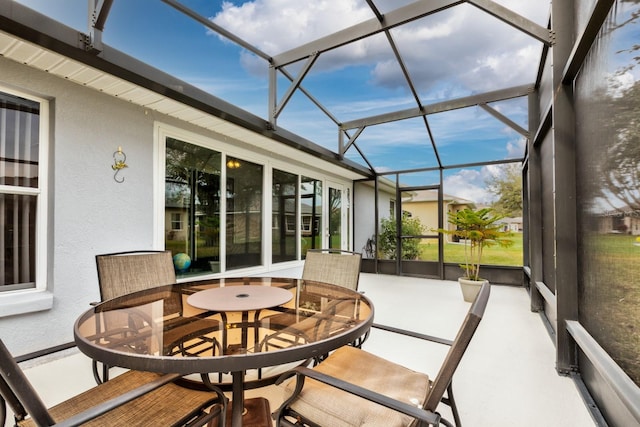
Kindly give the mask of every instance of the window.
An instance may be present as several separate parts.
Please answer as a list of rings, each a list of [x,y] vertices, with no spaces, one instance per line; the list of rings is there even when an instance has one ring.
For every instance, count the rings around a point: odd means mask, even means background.
[[[215,272],[219,272],[220,230],[220,183],[221,153],[202,147],[171,138],[166,138],[165,202],[165,224],[169,225],[165,232],[165,248],[171,250],[173,254],[184,253],[190,257],[190,264],[178,273],[182,276]]]
[[[303,233],[303,235],[310,235],[312,230],[311,225],[311,220],[312,218],[310,214],[306,214],[302,216],[301,226],[301,230]]]
[[[46,251],[46,210],[45,181],[39,178],[46,176],[46,136],[43,131],[47,127],[41,122],[42,112],[46,118],[47,102],[28,99],[17,94],[0,92],[0,255],[2,259],[0,263],[0,291],[9,291],[27,289],[45,289]]]
[[[171,213],[171,230],[178,231],[179,231],[183,229],[182,218],[182,214],[180,213]]]
[[[262,226],[263,166],[239,158],[227,157],[226,166],[226,238],[226,270],[262,265]]]
[[[301,181],[300,195],[301,199],[301,246],[303,258],[305,256],[308,249],[318,248],[322,248],[322,237],[320,234],[322,223],[322,193],[323,195],[322,181],[302,176]]]
[[[298,207],[298,175],[274,169],[273,172],[272,195],[272,209],[274,219],[272,237],[272,262],[278,262],[289,261],[297,259],[297,243],[295,222],[296,222]]]
[[[343,209],[349,198],[344,196],[346,183],[333,183],[342,189],[331,196],[331,190],[325,192],[323,179],[317,177],[311,178],[285,169],[286,165],[225,143],[157,124],[158,145],[156,161],[158,179],[155,190],[158,210],[154,218],[157,225],[155,242],[164,242],[164,247],[174,254],[182,254],[178,272],[178,279],[184,279],[215,273],[229,273],[241,269],[269,269],[271,265],[302,260],[308,248],[321,248],[331,225],[327,219],[339,219],[337,212],[323,212],[327,207],[322,198],[335,201],[330,206]],[[334,231],[337,239],[344,236]]]
[[[296,216],[292,215],[287,215],[286,220],[286,230],[288,234],[295,234],[296,226]]]

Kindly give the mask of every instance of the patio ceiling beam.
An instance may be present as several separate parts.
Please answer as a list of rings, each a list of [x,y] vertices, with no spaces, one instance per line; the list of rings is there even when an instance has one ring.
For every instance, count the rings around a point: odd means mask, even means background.
[[[354,141],[353,147],[356,149],[363,160],[368,166],[373,173],[375,174],[375,168],[360,149],[357,144],[356,145]]]
[[[89,32],[88,36],[84,41],[86,50],[90,52],[97,53],[102,52],[102,32],[113,2],[113,0],[89,0],[88,21],[88,28]]]
[[[373,12],[378,20],[378,21],[383,22],[384,18],[384,15],[382,14],[374,3],[373,0],[366,0],[366,1],[370,8]]]
[[[305,59],[315,52],[323,53],[381,32],[407,23],[452,7],[464,3],[464,1],[456,0],[421,0],[386,13],[382,22],[376,17],[321,38],[274,56],[272,64],[278,68]]]
[[[422,104],[414,84],[408,70],[402,57],[393,38],[388,30],[384,30],[385,34],[398,64],[399,65],[411,92],[419,108],[421,108]]]
[[[526,138],[529,138],[530,135],[529,132],[507,117],[501,113],[497,110],[490,106],[485,103],[477,105],[481,108],[499,120],[503,123],[511,128],[515,131],[519,133]]]
[[[189,8],[174,0],[162,0],[163,2],[179,11],[202,24],[206,27],[230,40],[235,43],[271,63],[272,58],[268,55],[256,47],[242,39],[236,35],[217,25],[210,20]]]
[[[598,35],[603,24],[607,18],[615,0],[598,0],[594,5],[589,15],[590,17],[583,30],[578,36],[563,72],[563,78],[562,80],[564,84],[571,84],[577,75],[587,55]]]
[[[424,122],[431,145],[439,167],[443,166],[435,140],[429,123],[427,119],[426,114],[423,118]]]
[[[358,119],[344,123],[339,127],[344,130],[357,128],[407,119],[474,106],[481,104],[505,100],[519,97],[526,96],[534,89],[532,85],[523,85],[509,88],[508,88],[441,102],[428,105],[422,108],[414,108]]]
[[[113,0],[93,0],[92,3],[93,9],[91,12],[91,19],[90,17],[92,27],[102,31],[104,29],[104,25],[113,2]]]
[[[466,0],[471,4],[511,26],[540,41],[550,47],[553,43],[552,31],[547,28],[543,27],[532,21],[491,0]]]
[[[345,145],[343,135],[345,134],[341,131],[339,134],[339,153],[342,157],[350,147],[351,146],[355,144],[355,140],[359,137],[362,132],[364,131],[365,127],[360,127],[362,128],[357,129],[354,135],[349,137],[349,139]]]
[[[344,131],[339,131],[339,150],[340,158],[344,159],[344,155],[348,149],[352,146],[358,153],[361,157],[364,162],[368,165],[371,170],[375,172],[375,168],[374,167],[367,158],[355,142],[358,137],[364,130],[363,128],[357,130],[356,134],[350,136],[348,132]],[[349,140],[345,148],[344,139],[345,135]]]
[[[339,124],[339,120],[323,105],[309,92],[303,87],[299,86],[299,90],[313,103],[328,117],[337,125]],[[278,71],[282,73],[287,79],[292,82],[294,81],[294,77],[283,68],[280,68]]]
[[[376,175],[381,176],[401,174],[406,174],[427,172],[440,171],[459,169],[465,169],[493,165],[498,165],[512,163],[522,163],[524,159],[523,157],[509,159],[497,160],[485,162],[478,162],[438,166],[419,168],[409,169],[387,170],[383,172],[377,172]]]
[[[300,71],[298,75],[292,82],[279,104],[273,105],[270,109],[270,121],[275,127],[276,120],[279,115],[293,95],[295,91],[301,84],[305,76],[306,76],[317,59],[320,54],[316,53],[311,55]],[[271,78],[270,91],[276,91],[276,78]],[[270,67],[270,73],[275,73],[276,71],[274,67]],[[275,95],[271,98],[275,99]]]

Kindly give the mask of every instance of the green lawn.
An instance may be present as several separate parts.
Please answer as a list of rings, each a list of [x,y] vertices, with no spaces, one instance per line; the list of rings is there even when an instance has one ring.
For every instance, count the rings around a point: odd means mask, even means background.
[[[482,264],[512,266],[523,266],[523,242],[521,233],[514,233],[511,238],[514,242],[513,246],[506,248],[495,246],[485,248],[483,253]],[[464,244],[460,243],[445,243],[444,248],[444,261],[448,263],[464,263]],[[438,251],[437,240],[429,240],[429,243],[425,243],[421,244],[421,251],[420,260],[437,261],[438,257]]]
[[[579,320],[634,381],[640,385],[640,280],[640,246],[636,246],[635,236],[591,234],[586,236],[579,249],[582,254],[583,266],[581,267],[582,275],[579,279],[580,312]]]

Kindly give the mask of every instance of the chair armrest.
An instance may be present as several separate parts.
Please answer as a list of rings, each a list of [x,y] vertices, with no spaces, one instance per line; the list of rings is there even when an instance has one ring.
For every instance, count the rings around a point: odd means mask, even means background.
[[[97,405],[75,415],[61,422],[56,424],[56,426],[77,426],[85,423],[122,405],[163,386],[168,383],[180,378],[181,374],[166,374],[161,377],[114,398]]]
[[[295,373],[296,377],[296,389],[293,396],[289,397],[289,402],[294,397],[302,390],[305,376],[349,393],[418,419],[430,425],[439,426],[441,419],[440,415],[423,409],[391,398],[337,378],[327,375],[306,367],[299,366],[284,374],[276,380],[277,385]]]
[[[453,340],[446,339],[419,333],[403,329],[385,325],[378,324],[374,323],[371,327],[378,329],[411,337],[433,342],[441,344],[450,346],[453,344]]]
[[[2,396],[0,394],[0,425],[5,425],[7,412],[6,403]]]

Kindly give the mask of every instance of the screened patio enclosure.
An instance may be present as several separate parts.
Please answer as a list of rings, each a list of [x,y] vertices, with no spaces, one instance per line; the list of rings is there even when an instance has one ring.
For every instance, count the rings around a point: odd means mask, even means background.
[[[60,294],[72,271],[69,246],[59,242],[76,224],[65,223],[59,209],[71,212],[100,200],[100,190],[86,190],[91,197],[62,208],[63,182],[75,173],[92,174],[79,157],[66,169],[68,157],[100,148],[95,129],[121,137],[109,143],[109,155],[120,145],[129,156],[123,184],[110,191],[124,198],[126,185],[137,185],[138,194],[153,194],[140,210],[130,206],[115,217],[123,222],[135,211],[126,239],[133,245],[137,228],[146,226],[145,245],[172,248],[191,255],[194,274],[233,274],[301,262],[307,249],[329,245],[362,252],[385,219],[402,217],[409,200],[430,191],[437,205],[434,225],[444,227],[448,205],[491,204],[484,182],[511,164],[519,168],[523,180],[522,261],[518,266],[488,268],[493,283],[526,286],[530,291],[532,310],[539,311],[556,344],[558,374],[574,376],[593,405],[594,418],[604,425],[640,424],[640,284],[638,280],[640,237],[638,173],[640,159],[638,38],[638,0],[578,0],[535,2],[525,0],[296,2],[215,2],[169,0],[138,2],[71,0],[63,8],[53,2],[34,0],[0,1],[0,91],[3,95],[2,212],[5,229],[3,283],[12,292],[44,292],[59,298],[58,308],[14,314],[1,322],[27,324],[50,310],[64,310],[66,293]],[[445,263],[443,238],[433,232],[396,237],[398,256],[405,240],[418,239],[438,248],[435,256],[417,263],[383,259],[373,250],[374,271],[453,279],[457,273],[455,263]],[[12,218],[37,210],[20,228]],[[117,126],[138,116],[142,121],[140,127]],[[86,113],[84,121],[65,109],[65,104]],[[148,179],[134,181],[141,163]],[[85,252],[101,247],[86,237]],[[27,242],[20,252],[12,234]],[[40,151],[19,149],[20,144],[40,147]],[[0,308],[9,294],[0,291]]]

